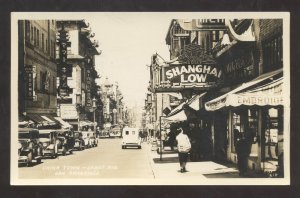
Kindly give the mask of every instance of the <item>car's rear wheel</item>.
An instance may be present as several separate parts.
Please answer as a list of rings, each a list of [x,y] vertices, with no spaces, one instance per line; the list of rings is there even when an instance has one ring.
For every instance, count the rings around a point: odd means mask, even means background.
[[[30,151],[27,155],[28,161],[26,165],[28,167],[32,165],[32,152]]]
[[[63,147],[63,152],[62,153],[65,157],[66,153],[66,149],[67,148]]]

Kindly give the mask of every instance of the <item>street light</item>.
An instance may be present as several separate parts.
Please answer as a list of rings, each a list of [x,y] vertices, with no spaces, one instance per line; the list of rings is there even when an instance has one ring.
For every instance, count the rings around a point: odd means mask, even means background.
[[[92,100],[92,103],[93,101],[92,106],[94,111],[93,112],[94,119],[93,120],[94,124],[93,122],[94,126],[94,131],[96,134],[96,127],[95,122],[95,118],[96,104],[96,100],[94,97]]]

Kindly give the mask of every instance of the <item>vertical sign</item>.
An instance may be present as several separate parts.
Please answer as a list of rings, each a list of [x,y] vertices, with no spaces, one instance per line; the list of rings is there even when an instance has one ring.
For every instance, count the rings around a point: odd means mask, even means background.
[[[89,68],[87,71],[86,86],[86,106],[88,107],[92,107],[91,92],[91,76]]]
[[[29,66],[25,66],[25,77],[26,83],[25,87],[26,91],[25,90],[26,94],[26,99],[32,100],[33,98],[33,69],[32,65],[27,65]]]

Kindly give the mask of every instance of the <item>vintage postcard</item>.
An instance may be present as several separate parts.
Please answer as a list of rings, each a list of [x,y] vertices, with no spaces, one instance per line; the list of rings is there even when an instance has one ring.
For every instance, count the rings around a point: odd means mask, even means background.
[[[290,16],[288,12],[129,12],[29,12],[12,12],[11,17],[11,151],[11,185],[290,185],[290,37]]]

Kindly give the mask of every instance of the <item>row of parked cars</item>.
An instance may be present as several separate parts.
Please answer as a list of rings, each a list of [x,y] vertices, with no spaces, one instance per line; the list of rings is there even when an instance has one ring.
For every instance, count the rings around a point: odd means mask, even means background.
[[[39,130],[31,128],[19,128],[18,139],[18,161],[19,165],[23,165],[30,166],[34,163],[41,163],[42,158],[55,158],[59,155],[63,155],[72,154],[75,149],[80,151],[89,148],[98,146],[98,140],[95,133],[91,131],[74,131],[67,129],[47,129]]]

